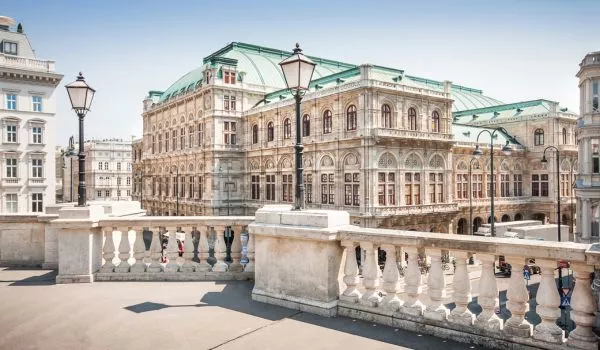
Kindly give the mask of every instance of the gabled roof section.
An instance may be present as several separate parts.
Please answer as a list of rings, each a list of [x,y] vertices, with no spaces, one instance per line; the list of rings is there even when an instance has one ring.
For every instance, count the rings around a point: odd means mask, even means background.
[[[454,122],[464,124],[495,121],[532,115],[546,114],[554,111],[571,116],[577,115],[565,108],[559,106],[558,102],[542,99],[537,100],[525,101],[515,103],[498,105],[496,106],[453,112]]]

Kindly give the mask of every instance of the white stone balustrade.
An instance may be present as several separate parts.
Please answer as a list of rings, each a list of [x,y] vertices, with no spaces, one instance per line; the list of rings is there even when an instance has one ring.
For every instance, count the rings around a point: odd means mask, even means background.
[[[98,223],[102,228],[104,242],[102,247],[103,265],[94,276],[96,281],[133,280],[236,280],[254,279],[254,251],[251,234],[247,240],[248,264],[242,265],[242,234],[247,234],[247,225],[253,221],[253,217],[188,217],[180,218],[158,217],[132,217],[102,220]],[[224,232],[227,227],[233,227],[234,237],[231,247],[232,263],[225,262],[226,252]],[[217,261],[214,265],[210,265],[209,244],[208,238],[213,229],[216,234],[215,247],[215,257]],[[152,231],[152,239],[148,252],[143,239],[144,231]],[[168,236],[168,243],[164,250],[160,232]],[[183,253],[181,258],[178,240],[183,238]],[[195,249],[194,234],[198,237],[197,249]],[[118,241],[118,251],[115,255],[115,245]],[[196,255],[199,261],[194,260]]]

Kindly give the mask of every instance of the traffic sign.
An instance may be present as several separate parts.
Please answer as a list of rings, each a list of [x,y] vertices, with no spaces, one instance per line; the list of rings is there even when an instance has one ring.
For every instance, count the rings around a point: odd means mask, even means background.
[[[562,295],[564,296],[561,296],[561,307],[570,307],[570,303],[571,297],[566,295]]]

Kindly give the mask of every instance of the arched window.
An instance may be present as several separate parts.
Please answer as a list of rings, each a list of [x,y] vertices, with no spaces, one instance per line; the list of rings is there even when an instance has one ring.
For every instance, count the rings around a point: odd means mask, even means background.
[[[383,128],[391,128],[392,126],[392,122],[391,109],[389,105],[385,104],[383,104],[381,108],[381,124]]]
[[[269,142],[274,140],[274,127],[273,122],[269,122],[267,128],[267,139]]]
[[[330,110],[326,110],[323,115],[323,134],[328,134],[332,132],[332,113]]]
[[[415,109],[413,108],[409,108],[408,113],[408,125],[410,130],[417,130],[417,114]]]
[[[258,125],[254,124],[252,128],[252,142],[253,144],[257,144],[258,142]]]
[[[540,128],[538,129],[536,129],[534,133],[534,145],[537,146],[544,145],[544,130]]]
[[[305,136],[310,136],[310,116],[307,114],[306,113],[303,117],[302,128],[302,136],[307,137]]]
[[[354,105],[350,105],[347,109],[347,130],[356,130],[357,126],[357,113],[356,106]]]
[[[431,132],[439,133],[441,131],[440,126],[440,117],[438,112],[436,111],[435,110],[432,114],[432,121],[431,128]]]
[[[563,128],[562,131],[562,136],[563,144],[567,144],[568,137],[567,136],[567,132],[566,128]]]
[[[284,139],[288,139],[291,138],[291,122],[289,118],[286,118],[284,121],[284,136],[283,134]]]

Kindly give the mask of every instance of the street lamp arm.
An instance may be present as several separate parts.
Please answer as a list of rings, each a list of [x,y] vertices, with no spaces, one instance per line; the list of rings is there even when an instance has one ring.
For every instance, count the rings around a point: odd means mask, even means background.
[[[550,145],[546,147],[543,152],[543,160],[545,157],[546,151],[549,149],[553,149],[557,152],[559,152],[558,148],[556,146]]]

